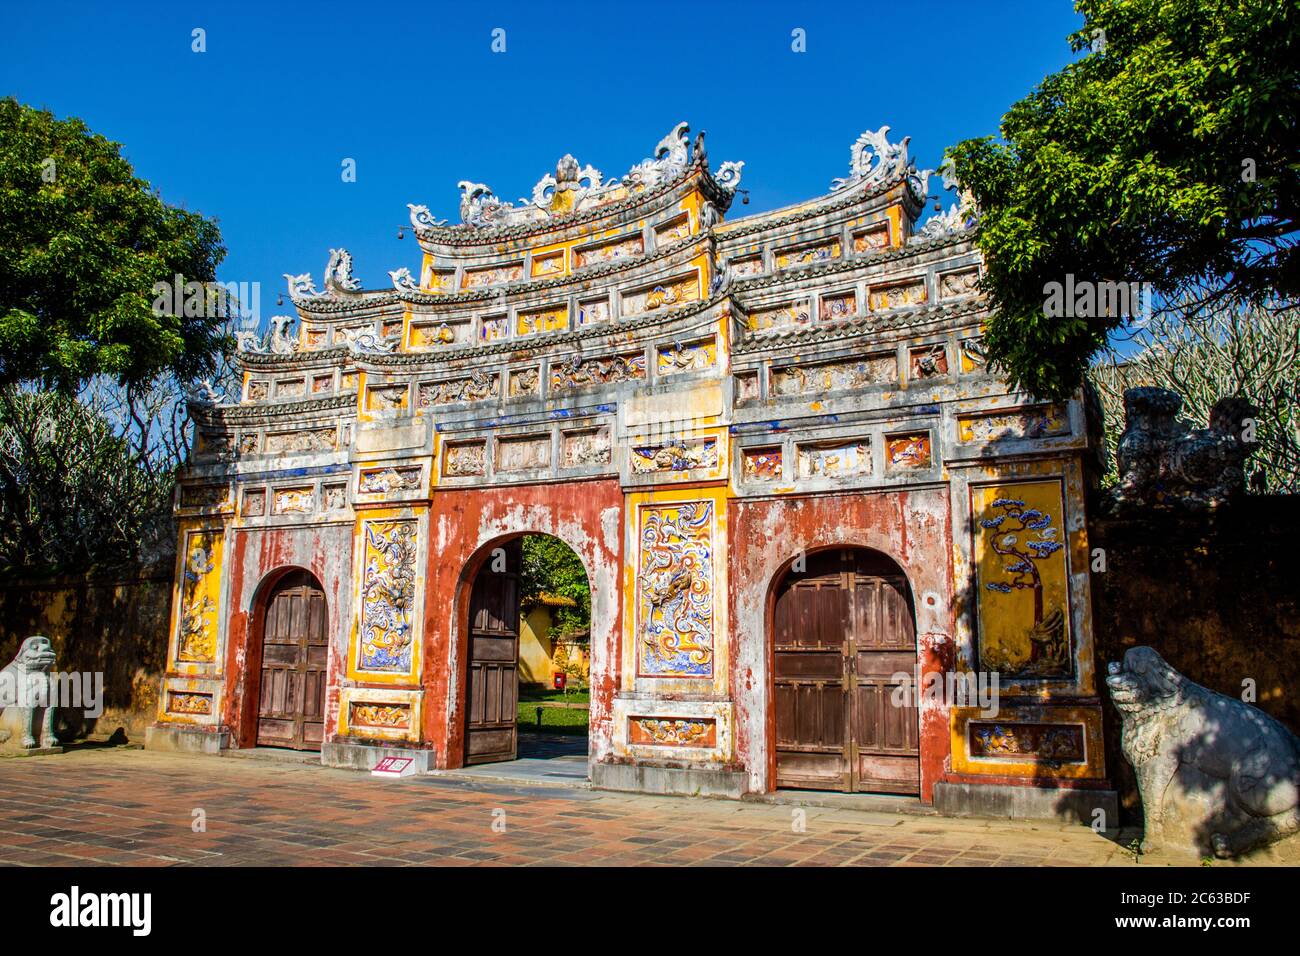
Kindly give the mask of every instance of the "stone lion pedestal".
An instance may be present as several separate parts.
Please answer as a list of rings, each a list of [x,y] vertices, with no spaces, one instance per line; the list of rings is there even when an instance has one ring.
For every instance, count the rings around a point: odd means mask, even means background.
[[[55,702],[49,673],[57,660],[52,644],[46,636],[36,635],[25,639],[13,660],[0,671],[0,756],[28,756],[63,753],[63,749],[54,734]]]
[[[1145,818],[1143,852],[1164,850],[1228,858],[1279,841],[1300,831],[1300,738],[1259,709],[1196,684],[1172,668],[1153,648],[1141,646],[1128,649],[1122,663],[1111,663],[1106,683],[1122,718],[1122,751],[1136,772]]]

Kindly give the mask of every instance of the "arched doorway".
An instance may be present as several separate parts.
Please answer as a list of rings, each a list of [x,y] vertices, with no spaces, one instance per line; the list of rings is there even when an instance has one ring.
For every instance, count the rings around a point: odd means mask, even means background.
[[[256,736],[256,745],[319,751],[322,745],[328,649],[326,604],[324,592],[314,576],[305,570],[294,570],[286,573],[274,583],[263,605],[260,624],[260,673]]]
[[[861,548],[838,548],[808,555],[793,565],[776,587],[772,626],[776,778],[777,787],[905,794],[919,794],[919,725],[915,694],[897,695],[898,673],[913,677],[916,665],[916,641],[912,599],[906,577],[896,563],[879,552]]]
[[[590,584],[581,560],[569,546],[553,535],[524,534],[488,547],[469,590],[465,684],[464,763],[468,765],[523,760],[581,760],[582,769],[564,768],[585,777],[588,746],[590,686]],[[546,775],[570,775],[552,767]]]

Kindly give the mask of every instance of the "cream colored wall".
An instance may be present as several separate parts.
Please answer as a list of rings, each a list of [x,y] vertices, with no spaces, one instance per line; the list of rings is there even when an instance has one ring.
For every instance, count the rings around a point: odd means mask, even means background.
[[[519,648],[519,682],[524,683],[542,683],[549,686],[553,669],[551,665],[552,644],[549,635],[551,620],[550,611],[545,606],[536,606],[521,618]]]

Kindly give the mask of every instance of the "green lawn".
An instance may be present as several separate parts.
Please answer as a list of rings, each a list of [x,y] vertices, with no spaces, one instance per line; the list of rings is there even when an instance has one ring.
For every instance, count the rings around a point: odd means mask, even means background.
[[[549,702],[562,703],[588,704],[590,700],[589,689],[585,688],[580,689],[574,688],[567,693],[549,688],[540,689],[525,688],[521,687],[519,693],[519,701],[524,702],[545,703]]]
[[[584,707],[575,707],[547,706],[541,702],[521,700],[518,707],[518,726],[521,731],[537,730],[537,707],[542,707],[542,731],[551,733],[586,734],[588,730],[588,710]]]

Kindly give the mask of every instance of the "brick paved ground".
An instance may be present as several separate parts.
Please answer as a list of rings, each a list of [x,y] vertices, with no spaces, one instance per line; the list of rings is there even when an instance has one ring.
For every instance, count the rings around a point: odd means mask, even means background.
[[[1084,827],[1035,822],[977,821],[840,809],[806,808],[806,832],[792,832],[792,807],[745,802],[617,794],[574,788],[525,787],[426,776],[387,781],[352,771],[248,759],[166,754],[119,748],[72,752],[59,756],[0,760],[0,864],[39,865],[531,865],[536,864],[667,865],[1134,865],[1134,857],[1117,843]],[[206,832],[194,833],[191,824],[196,808],[206,813]],[[494,811],[504,811],[505,832],[493,832]]]

